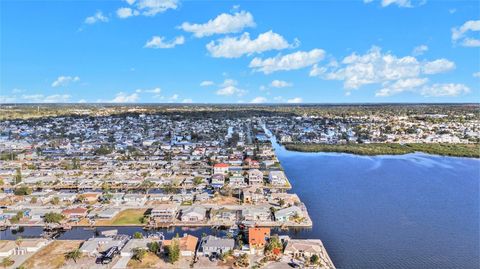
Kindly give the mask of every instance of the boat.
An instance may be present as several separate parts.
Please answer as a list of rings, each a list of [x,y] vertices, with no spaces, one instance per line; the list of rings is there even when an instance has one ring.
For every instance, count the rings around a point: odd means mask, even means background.
[[[18,225],[12,225],[10,228],[11,231],[18,231],[20,228],[20,226]]]
[[[118,234],[118,230],[116,229],[111,229],[113,230],[108,230],[102,231],[99,233],[103,236],[109,237],[114,236]]]

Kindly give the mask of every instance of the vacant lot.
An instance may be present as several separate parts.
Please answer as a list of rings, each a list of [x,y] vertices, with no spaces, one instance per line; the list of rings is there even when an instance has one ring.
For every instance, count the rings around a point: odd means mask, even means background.
[[[78,240],[70,240],[66,241],[55,241],[51,243],[36,253],[21,265],[25,268],[31,268],[48,269],[59,268],[63,266],[65,262],[65,253],[73,250],[79,247],[82,241]]]
[[[131,225],[142,225],[142,224],[141,220],[145,213],[146,209],[127,209],[122,211],[113,218],[114,219],[108,220],[100,220],[96,221],[96,225],[99,226],[110,226]]]

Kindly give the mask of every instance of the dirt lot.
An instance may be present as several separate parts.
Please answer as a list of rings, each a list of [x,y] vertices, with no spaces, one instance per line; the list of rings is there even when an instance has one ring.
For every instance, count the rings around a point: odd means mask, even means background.
[[[57,241],[53,242],[36,253],[21,265],[27,268],[49,269],[56,268],[61,268],[65,263],[65,253],[73,250],[79,247],[82,241],[80,240],[70,240],[66,241]]]

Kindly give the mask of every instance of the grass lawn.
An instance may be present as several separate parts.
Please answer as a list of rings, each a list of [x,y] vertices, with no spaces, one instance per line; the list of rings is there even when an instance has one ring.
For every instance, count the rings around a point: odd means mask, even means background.
[[[111,226],[132,225],[142,225],[141,220],[145,213],[146,209],[126,209],[117,214],[113,219],[109,220],[100,220],[96,222],[97,227],[98,226]]]
[[[21,265],[25,268],[43,268],[47,269],[58,268],[62,267],[65,263],[65,254],[79,247],[82,241],[80,240],[59,240],[51,243],[36,253]]]

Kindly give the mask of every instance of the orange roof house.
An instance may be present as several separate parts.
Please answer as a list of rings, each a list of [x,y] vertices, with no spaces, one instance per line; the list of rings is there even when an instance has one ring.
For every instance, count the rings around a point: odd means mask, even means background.
[[[198,242],[198,238],[194,236],[185,234],[184,236],[177,239],[173,238],[172,240],[164,240],[163,242],[163,246],[166,247],[172,244],[173,240],[178,240],[178,242],[180,250],[180,254],[183,256],[193,256],[195,252],[196,246]]]
[[[249,244],[251,248],[261,248],[265,247],[266,242],[266,238],[270,237],[270,228],[260,228],[256,227],[254,228],[249,228],[248,233],[248,238]]]
[[[77,218],[84,217],[86,216],[88,211],[86,208],[78,207],[76,208],[66,209],[62,211],[62,214],[67,218]]]

